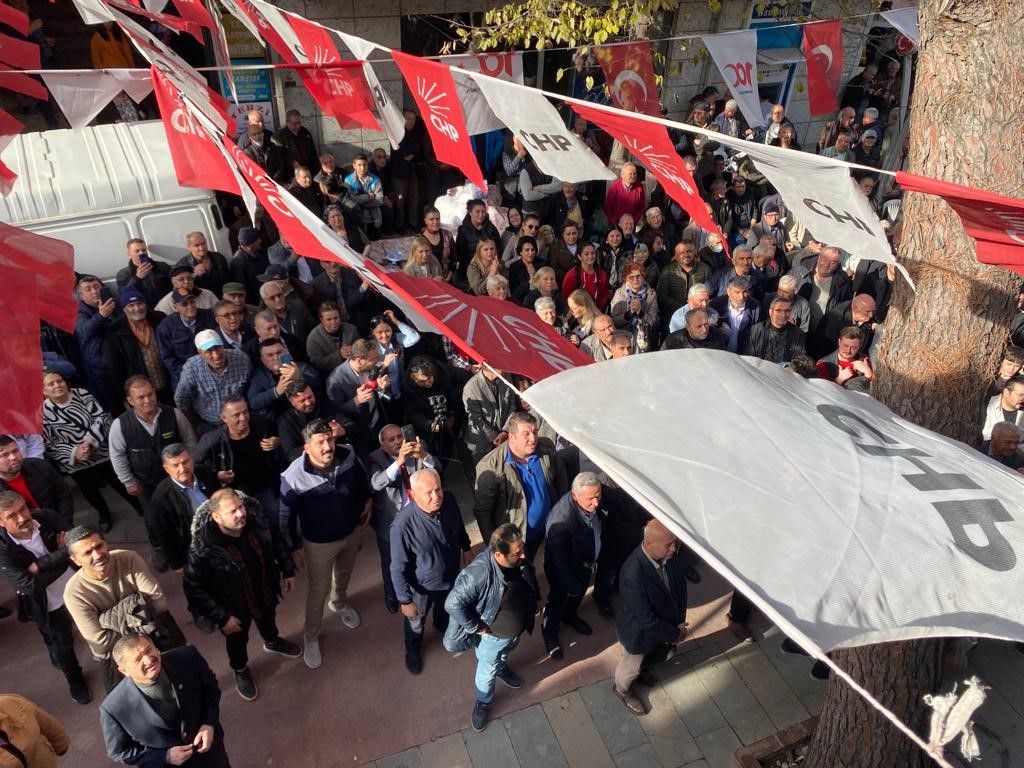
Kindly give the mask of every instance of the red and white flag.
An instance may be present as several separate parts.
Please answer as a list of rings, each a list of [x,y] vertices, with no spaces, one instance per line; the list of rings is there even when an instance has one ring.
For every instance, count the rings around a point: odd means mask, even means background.
[[[736,101],[747,123],[752,127],[764,125],[764,117],[761,110],[758,88],[758,76],[756,64],[757,33],[754,29],[716,35],[704,35],[702,39],[708,51],[718,67],[726,86]]]
[[[214,189],[236,194],[241,192],[232,170],[209,134],[198,122],[187,107],[178,88],[154,67],[151,71],[157,99],[177,179],[184,186]]]
[[[392,56],[403,76],[419,108],[432,142],[438,160],[460,169],[471,182],[482,189],[487,187],[470,143],[462,109],[458,97],[458,92],[448,65],[442,64],[392,50]]]
[[[373,100],[366,83],[361,62],[353,61],[343,61],[327,28],[294,14],[285,14],[300,44],[296,58],[315,65],[334,65],[323,69],[296,70],[298,75],[324,113],[334,117],[342,128],[350,127],[354,124],[378,132],[379,126],[372,113]]]
[[[573,109],[583,117],[597,125],[624,145],[662,184],[668,194],[703,228],[711,233],[722,234],[710,215],[691,175],[676,152],[665,127],[622,113],[616,113],[573,102]],[[726,243],[724,235],[721,242]]]
[[[895,180],[905,190],[941,196],[959,216],[968,235],[976,240],[976,252],[978,261],[1003,267],[1024,274],[1024,201],[948,182],[899,171]]]
[[[842,25],[841,18],[834,20],[808,23],[803,26],[803,38],[808,84],[808,92],[811,117],[830,114],[836,111],[838,102],[838,93],[843,67]]]

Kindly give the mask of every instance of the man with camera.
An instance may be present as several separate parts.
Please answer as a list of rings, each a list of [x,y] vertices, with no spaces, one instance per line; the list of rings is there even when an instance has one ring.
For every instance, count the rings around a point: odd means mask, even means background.
[[[427,453],[424,443],[418,439],[410,426],[402,427],[389,423],[379,431],[380,447],[368,456],[367,465],[373,496],[373,509],[371,521],[380,555],[385,604],[389,614],[397,613],[399,606],[390,572],[391,555],[390,542],[391,525],[400,510],[410,499],[410,477],[420,469],[436,469],[435,458]]]
[[[388,421],[380,400],[390,389],[390,377],[382,371],[379,352],[375,341],[361,339],[353,343],[350,359],[341,363],[333,372],[327,382],[327,394],[340,411],[356,423],[360,439],[356,447],[361,456],[365,456],[376,448],[372,440]]]

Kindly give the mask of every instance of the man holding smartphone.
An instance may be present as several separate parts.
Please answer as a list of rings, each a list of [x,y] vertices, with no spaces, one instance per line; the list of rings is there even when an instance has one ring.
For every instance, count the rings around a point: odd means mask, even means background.
[[[168,264],[154,260],[150,257],[145,241],[134,237],[127,242],[126,248],[129,261],[127,266],[118,271],[116,279],[119,292],[129,287],[136,289],[145,297],[147,306],[155,307],[163,297],[170,293],[172,287],[170,279],[170,268]]]

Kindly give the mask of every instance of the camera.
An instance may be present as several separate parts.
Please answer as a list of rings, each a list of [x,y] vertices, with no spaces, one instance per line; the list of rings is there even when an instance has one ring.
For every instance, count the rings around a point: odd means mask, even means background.
[[[382,364],[378,363],[371,369],[366,382],[366,386],[371,390],[375,390],[380,398],[387,400],[391,399],[390,392],[385,388],[378,387],[378,379],[384,372],[384,368]]]
[[[429,396],[428,400],[433,412],[432,428],[436,430],[443,429],[447,424],[450,415],[448,410],[447,397],[443,394]]]

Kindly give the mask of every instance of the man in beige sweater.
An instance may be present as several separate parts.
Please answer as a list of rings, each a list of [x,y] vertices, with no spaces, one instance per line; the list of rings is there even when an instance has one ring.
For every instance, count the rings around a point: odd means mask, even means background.
[[[92,526],[77,526],[67,533],[66,542],[71,559],[80,569],[69,579],[64,592],[64,602],[78,629],[88,644],[95,658],[103,662],[106,691],[110,691],[122,678],[111,656],[112,648],[121,635],[115,631],[103,628],[100,623],[100,615],[112,608],[129,595],[140,594],[144,597],[152,616],[166,612],[169,607],[160,586],[140,555],[130,550],[110,550],[102,534]]]

